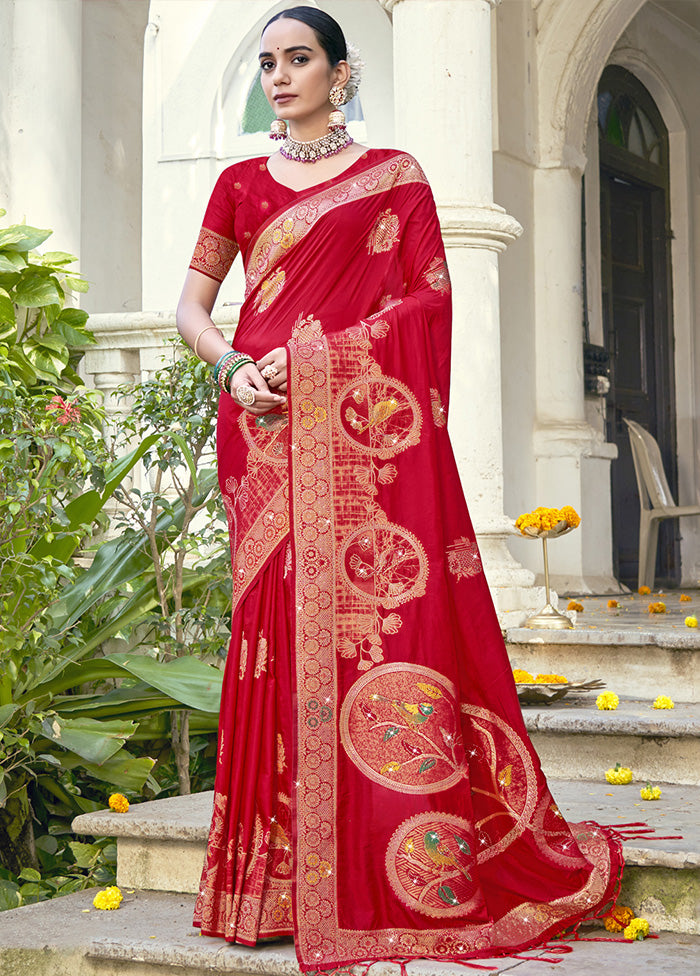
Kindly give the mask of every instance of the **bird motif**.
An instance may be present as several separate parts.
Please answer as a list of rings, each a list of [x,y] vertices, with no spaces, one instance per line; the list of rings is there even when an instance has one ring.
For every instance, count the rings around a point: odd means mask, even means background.
[[[375,700],[388,702],[396,713],[410,726],[424,723],[430,718],[434,711],[434,705],[425,702],[415,703],[397,700],[392,700],[376,694]]]
[[[376,427],[389,418],[399,408],[399,401],[394,397],[390,397],[384,400],[381,400],[371,406],[367,419],[361,417],[352,407],[348,407],[345,412],[345,418],[358,433],[364,433],[371,427]]]
[[[467,870],[458,862],[457,857],[448,847],[441,843],[439,835],[436,830],[430,830],[425,834],[423,839],[425,851],[430,859],[441,871],[447,868],[454,868],[459,870],[470,882],[471,878]],[[457,838],[461,853],[467,853],[469,849],[468,845],[461,838]]]

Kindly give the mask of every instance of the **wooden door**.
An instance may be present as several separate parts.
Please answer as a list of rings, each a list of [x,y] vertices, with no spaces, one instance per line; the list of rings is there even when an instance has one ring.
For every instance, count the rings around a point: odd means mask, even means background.
[[[664,190],[626,178],[603,168],[601,172],[601,241],[604,331],[611,364],[611,387],[607,404],[608,439],[617,444],[619,454],[612,466],[613,555],[616,578],[636,589],[639,552],[639,498],[625,418],[637,421],[658,439],[671,488],[675,491],[675,446],[673,434],[675,419],[670,389],[667,323],[664,316],[666,306],[665,261],[659,262],[658,249],[665,250]],[[665,523],[660,534],[657,564],[657,586],[672,586],[680,580],[676,523]]]

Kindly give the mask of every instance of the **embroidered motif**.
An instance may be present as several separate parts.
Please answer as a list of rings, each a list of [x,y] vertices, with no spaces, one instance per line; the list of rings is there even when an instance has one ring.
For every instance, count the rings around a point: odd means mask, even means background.
[[[444,918],[465,915],[482,903],[474,876],[475,861],[473,828],[468,821],[457,816],[436,812],[428,812],[416,815],[403,822],[394,833],[386,850],[385,867],[390,884],[400,901],[411,909],[431,917]]]
[[[285,250],[291,248],[295,242],[294,239],[294,220],[291,218],[286,218],[281,227],[276,227],[272,235],[272,240],[274,244],[279,245]]]
[[[245,441],[260,461],[286,469],[288,462],[288,416],[284,414],[278,414],[272,413],[264,415],[267,423],[263,426],[256,423],[256,418],[247,411],[241,411],[238,420],[239,427]]]
[[[285,234],[293,234],[295,244],[299,243],[313,228],[322,216],[338,207],[390,190],[394,187],[414,183],[427,183],[424,172],[415,160],[406,153],[397,155],[358,175],[354,175],[344,181],[301,201],[274,219],[259,232],[248,251],[246,269],[246,298],[289,249],[284,246]],[[274,242],[276,234],[280,243]]]
[[[380,214],[369,236],[367,243],[367,248],[370,254],[384,253],[392,250],[399,240],[400,224],[399,218],[388,208]]]
[[[242,639],[239,655],[239,680],[244,677],[247,665],[248,649],[248,643],[245,635]]]
[[[455,575],[457,579],[473,577],[482,572],[482,565],[476,542],[466,537],[460,537],[446,548],[449,571]]]
[[[269,308],[282,291],[284,287],[286,275],[283,269],[279,269],[268,278],[261,283],[259,291],[254,302],[256,314],[260,314]]]
[[[305,317],[302,312],[292,328],[291,337],[292,341],[303,343],[322,338],[324,335],[320,320],[316,319],[311,315]]]
[[[427,283],[434,291],[445,294],[451,293],[451,283],[448,269],[445,261],[441,258],[436,256],[431,261],[423,276]]]
[[[235,241],[230,240],[206,228],[202,227],[200,231],[191,262],[190,267],[218,281],[223,281],[227,274],[239,250],[238,246]]]
[[[433,669],[407,663],[394,663],[377,667],[357,680],[343,702],[340,719],[340,737],[348,756],[361,772],[373,781],[399,793],[428,794],[448,789],[467,775],[462,741],[456,688]]]
[[[267,671],[268,651],[268,643],[267,638],[263,637],[262,630],[258,635],[254,675],[254,678],[258,678],[263,671]]]
[[[406,529],[392,523],[366,523],[347,536],[338,558],[339,568],[346,582],[364,599],[387,609],[397,607],[424,594],[428,575],[428,561],[424,548],[416,537]]]
[[[444,428],[447,424],[446,412],[441,400],[439,391],[435,388],[430,388],[430,395],[433,421],[436,428]]]
[[[489,802],[481,801],[481,808],[487,812],[475,825],[477,844],[477,862],[481,863],[502,852],[526,830],[531,822],[538,796],[537,776],[532,758],[525,744],[520,737],[502,718],[492,711],[462,702],[460,706],[463,718],[462,730],[472,792],[481,794]]]
[[[420,442],[422,415],[416,398],[401,381],[380,374],[375,376],[365,376],[347,385],[338,395],[335,413],[339,428],[352,444],[367,453],[386,460]],[[375,323],[381,328],[382,323]]]

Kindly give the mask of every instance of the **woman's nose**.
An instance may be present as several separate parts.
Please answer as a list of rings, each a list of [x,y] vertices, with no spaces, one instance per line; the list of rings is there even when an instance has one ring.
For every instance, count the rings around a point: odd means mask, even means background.
[[[288,83],[288,75],[285,66],[279,63],[275,67],[273,74],[273,83],[276,85]]]

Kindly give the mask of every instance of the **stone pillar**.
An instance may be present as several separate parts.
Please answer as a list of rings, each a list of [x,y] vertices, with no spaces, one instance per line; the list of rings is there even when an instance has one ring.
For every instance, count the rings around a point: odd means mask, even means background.
[[[46,247],[79,255],[81,219],[81,65],[82,58],[81,0],[24,0],[13,5],[12,44],[11,50],[12,82],[8,99],[9,159],[9,220],[19,221],[26,217],[28,223],[53,229],[54,233]]]
[[[579,160],[577,165],[536,169],[534,176],[534,212],[538,215],[533,230],[535,259],[536,387],[536,426],[534,438],[537,504],[559,506],[570,504],[581,514],[586,530],[573,532],[550,547],[549,557],[552,586],[560,591],[580,593],[618,591],[608,556],[610,535],[609,484],[609,463],[617,455],[615,444],[605,443],[603,430],[596,431],[586,419],[583,377],[583,324],[581,251],[577,245],[581,238],[581,175],[585,160]],[[606,559],[590,550],[593,541],[606,549]]]
[[[491,12],[499,0],[379,0],[393,16],[394,38],[396,144],[414,154],[425,168],[437,202],[453,285],[454,314],[450,432],[464,489],[479,541],[489,582],[498,612],[511,611],[509,624],[543,601],[540,593],[533,589],[534,575],[514,560],[505,543],[513,524],[503,513],[503,475],[498,254],[523,231],[517,221],[494,203],[492,171]]]

